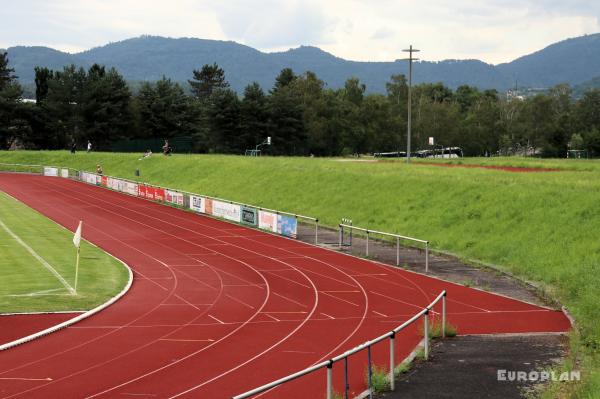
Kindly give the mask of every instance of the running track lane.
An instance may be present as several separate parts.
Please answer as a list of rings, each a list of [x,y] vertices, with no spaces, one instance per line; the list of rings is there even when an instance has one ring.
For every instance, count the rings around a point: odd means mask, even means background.
[[[461,333],[561,332],[570,329],[569,321],[562,313],[326,250],[291,240],[69,180],[38,176],[0,174],[0,189],[73,231],[80,219],[84,220],[84,237],[127,263],[134,272],[134,283],[128,294],[108,309],[73,326],[30,343],[0,353],[0,396],[8,398],[153,397],[226,398],[330,357],[385,332],[411,317],[445,288],[448,292],[448,317]],[[312,398],[324,395],[325,371],[320,371],[267,393],[261,397]],[[354,394],[363,390],[365,352],[350,359],[350,386]],[[419,341],[417,325],[398,335],[396,349],[399,360],[408,354]],[[374,363],[387,364],[388,344],[380,344],[373,349]],[[342,366],[334,366],[335,389],[342,391]]]

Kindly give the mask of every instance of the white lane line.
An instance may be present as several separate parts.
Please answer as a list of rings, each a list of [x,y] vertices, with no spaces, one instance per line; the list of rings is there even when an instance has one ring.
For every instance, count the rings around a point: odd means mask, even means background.
[[[227,324],[225,323],[224,322],[209,314],[208,313],[208,317],[209,317],[221,324]]]
[[[164,341],[179,342],[214,342],[214,340],[212,339],[178,339],[166,338],[162,338],[158,340],[160,341]]]
[[[271,292],[275,295],[290,302],[298,305],[304,308],[308,307],[307,306],[299,302],[287,297],[282,295],[275,292]]]
[[[373,314],[374,313],[383,317],[388,317],[388,316],[384,314],[373,310]]]
[[[40,256],[28,245],[19,237],[14,233],[0,220],[0,226],[14,239],[21,245],[37,260],[49,271],[71,292],[71,294],[75,295],[75,291],[71,285],[47,262]]]
[[[268,313],[264,313],[266,316],[274,320],[275,321],[279,322],[280,320],[269,314]]]
[[[372,291],[369,292],[375,295],[381,296],[393,301],[411,306],[422,310],[423,306],[420,306],[407,302],[379,293]]]
[[[324,315],[325,316],[330,319],[334,320],[336,319],[332,316],[322,312],[320,314]]]
[[[337,291],[327,290],[325,291],[321,291],[319,292],[326,293],[359,293],[361,292],[357,290],[343,291]]]
[[[341,301],[345,302],[352,305],[356,307],[357,307],[361,306],[353,302],[340,298],[329,293],[328,292],[320,291],[320,293],[321,293],[328,296],[338,300]]]
[[[255,309],[255,307],[230,295],[228,294],[226,294],[227,297],[238,303],[251,309]]]
[[[53,379],[49,377],[45,378],[34,378],[6,377],[0,377],[0,380],[9,380],[28,381],[52,381]]]
[[[282,351],[282,353],[289,353],[306,354],[314,354],[317,352],[303,351],[285,350],[286,351]]]
[[[490,312],[490,310],[479,307],[468,303],[461,302],[456,300],[452,300],[449,298],[446,300],[456,303],[476,309],[486,312]]]
[[[262,273],[266,273],[285,280],[294,284],[296,284],[305,288],[310,289],[311,287],[307,285],[301,283],[297,281],[280,275],[275,273],[272,271],[266,271]]]
[[[262,313],[269,314],[273,313],[278,314],[305,314],[308,312],[304,311],[266,311]]]

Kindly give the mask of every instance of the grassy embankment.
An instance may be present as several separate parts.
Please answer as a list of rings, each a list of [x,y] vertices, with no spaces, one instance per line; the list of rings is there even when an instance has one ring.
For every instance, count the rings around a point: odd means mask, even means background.
[[[74,286],[76,250],[72,242],[73,234],[36,212],[0,191],[0,271],[0,313],[38,312],[87,310],[99,305],[118,293],[125,285],[128,279],[128,272],[122,264],[98,248],[82,240],[78,287],[76,295],[71,294],[67,286],[45,266],[30,251],[34,252],[59,274],[70,287]]]
[[[434,248],[450,251],[462,257],[495,264],[523,278],[537,282],[569,308],[579,323],[581,338],[575,333],[571,341],[574,353],[583,359],[587,381],[576,389],[579,397],[591,398],[600,395],[600,254],[600,241],[597,237],[600,226],[600,163],[596,161],[523,159],[519,158],[465,159],[451,161],[455,163],[547,168],[559,168],[560,172],[540,173],[512,173],[486,169],[448,168],[391,161],[372,163],[313,158],[251,158],[228,156],[204,156],[176,155],[168,158],[158,155],[139,161],[140,154],[70,154],[66,152],[2,152],[0,162],[38,163],[94,170],[97,163],[102,164],[104,173],[133,179],[135,169],[141,169],[141,180],[161,185],[317,217],[325,224],[333,226],[343,217],[351,217],[356,225],[429,239]]]

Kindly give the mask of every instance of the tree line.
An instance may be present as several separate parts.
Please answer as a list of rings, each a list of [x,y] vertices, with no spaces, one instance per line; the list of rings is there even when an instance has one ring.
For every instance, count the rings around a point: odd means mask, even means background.
[[[205,65],[191,74],[188,88],[165,77],[158,81],[142,83],[134,92],[117,70],[94,64],[88,69],[67,66],[57,72],[44,67],[35,67],[36,102],[32,103],[21,100],[23,91],[9,65],[6,53],[0,55],[0,148],[63,149],[75,144],[82,147],[89,139],[97,149],[110,149],[112,144],[120,140],[137,139],[169,139],[175,137],[190,137],[194,152],[240,154],[262,142],[269,135],[273,144],[263,150],[274,155],[302,155],[331,156],[405,150],[406,144],[408,88],[405,75],[392,75],[386,86],[386,94],[367,94],[365,85],[356,78],[347,79],[343,88],[331,89],[311,71],[298,74],[288,68],[282,69],[268,93],[257,83],[248,84],[241,96],[229,88],[224,71],[217,64]],[[412,87],[413,131],[413,148],[428,149],[428,137],[434,137],[437,145],[462,147],[465,155],[474,156],[500,154],[536,154],[563,158],[569,149],[587,150],[593,156],[600,156],[600,90],[588,90],[580,99],[574,99],[569,85],[558,85],[541,94],[528,98],[506,98],[494,90],[482,90],[465,85],[453,90],[440,83],[426,83]]]

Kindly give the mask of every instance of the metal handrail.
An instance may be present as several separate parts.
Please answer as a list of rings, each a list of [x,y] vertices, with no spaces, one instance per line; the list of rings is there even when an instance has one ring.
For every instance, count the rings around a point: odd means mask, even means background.
[[[428,328],[429,328],[428,314],[439,301],[442,300],[442,336],[445,336],[446,314],[446,298],[447,294],[444,289],[429,305],[402,324],[389,332],[355,347],[337,356],[304,369],[241,394],[235,396],[231,399],[244,399],[271,389],[276,387],[282,384],[299,378],[303,376],[325,367],[328,369],[327,378],[327,398],[331,399],[333,395],[332,368],[334,364],[354,354],[370,347],[390,337],[390,370],[391,388],[394,389],[393,374],[395,366],[394,357],[394,343],[395,335],[415,322],[421,317],[424,317],[424,355],[426,360],[428,358],[429,344]]]
[[[429,242],[430,241],[415,238],[401,235],[393,233],[382,232],[380,231],[369,229],[346,224],[340,224],[341,227],[346,227],[355,230],[363,231],[367,233],[371,233],[388,236],[394,237],[407,240],[428,244]]]
[[[400,260],[400,239],[416,242],[420,243],[425,244],[425,272],[428,273],[429,261],[429,241],[416,238],[393,233],[383,232],[375,230],[364,228],[358,227],[353,225],[341,223],[339,226],[340,229],[339,234],[339,247],[341,248],[343,245],[343,229],[347,227],[350,231],[354,230],[366,232],[366,256],[369,256],[369,233],[392,237],[396,238],[396,266],[399,266]]]

